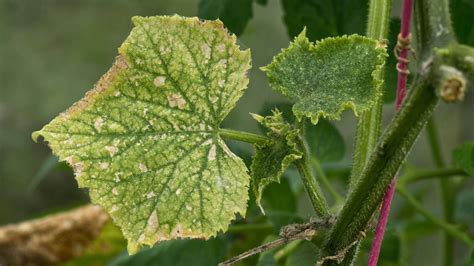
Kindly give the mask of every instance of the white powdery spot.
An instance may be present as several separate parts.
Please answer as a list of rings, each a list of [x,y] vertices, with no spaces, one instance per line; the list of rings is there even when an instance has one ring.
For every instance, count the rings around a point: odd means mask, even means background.
[[[210,59],[211,54],[211,50],[210,48],[207,44],[203,44],[201,47],[202,50],[206,59]]]
[[[144,108],[143,112],[143,116],[146,116],[148,112],[148,108]]]
[[[226,67],[227,61],[226,59],[222,59],[218,61],[218,65],[221,67]]]
[[[121,172],[117,172],[116,174],[115,172],[115,176],[114,181],[117,183],[121,181],[120,179],[120,175],[123,174]]]
[[[141,172],[147,172],[148,170],[148,168],[143,163],[139,163],[139,165],[138,166]]]
[[[215,160],[216,158],[216,146],[214,145],[213,144],[209,151],[208,156],[208,160],[211,161]]]
[[[64,141],[64,143],[68,145],[72,145],[74,143],[72,139],[70,138]]]
[[[119,207],[115,205],[114,204],[111,208],[111,212],[115,212],[119,210]]]
[[[116,187],[115,186],[112,190],[112,194],[117,195],[115,196],[119,195],[119,193]]]
[[[157,87],[160,87],[164,85],[166,80],[166,77],[162,76],[158,76],[153,80],[153,84]]]
[[[178,188],[175,193],[175,194],[179,196],[181,192],[181,188]]]
[[[143,233],[139,236],[138,241],[139,243],[143,242],[145,240],[145,236]]]
[[[218,86],[221,88],[223,88],[225,84],[225,80],[219,80],[218,82]]]
[[[100,163],[99,167],[102,169],[107,169],[109,167],[109,163],[107,162],[104,162]]]
[[[154,197],[157,195],[152,191],[147,194],[146,195],[147,199],[149,199]]]
[[[167,97],[170,107],[177,107],[180,109],[184,109],[186,102],[184,98],[183,98],[181,94],[175,93],[173,94],[167,96],[169,97]]]
[[[191,207],[193,206],[187,205],[186,204],[186,208],[188,211],[192,211],[193,208]]]
[[[109,152],[111,157],[113,157],[116,153],[117,155],[118,149],[118,147],[114,145],[112,146],[105,146],[105,149]]]
[[[147,222],[147,231],[154,232],[158,227],[158,218],[156,210],[154,210],[151,214]]]
[[[217,46],[217,50],[220,52],[224,52],[225,50],[225,45],[224,44],[220,44]]]
[[[120,97],[121,93],[120,91],[116,91],[114,94],[114,96],[118,97],[119,95]]]
[[[100,131],[103,125],[104,121],[105,120],[101,117],[100,117],[96,119],[94,123],[94,126],[97,131]]]
[[[200,123],[199,126],[200,130],[203,131],[206,129],[205,124],[204,123]]]

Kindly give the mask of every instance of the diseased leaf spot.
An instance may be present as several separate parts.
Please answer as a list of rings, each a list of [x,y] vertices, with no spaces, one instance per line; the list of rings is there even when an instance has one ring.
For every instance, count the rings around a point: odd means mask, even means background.
[[[184,109],[186,102],[184,98],[183,98],[181,94],[175,93],[168,96],[168,102],[170,107],[176,107],[176,106],[180,109]]]
[[[94,125],[95,129],[98,131],[100,131],[103,125],[104,121],[102,117],[99,117],[95,120]]]
[[[215,144],[213,144],[210,149],[208,155],[208,160],[211,161],[215,160],[216,158],[216,148]]]
[[[153,84],[157,87],[161,87],[165,84],[166,78],[167,77],[162,76],[158,76],[153,80]]]
[[[145,164],[141,163],[139,163],[138,168],[139,168],[141,172],[147,172],[148,170],[148,169]]]
[[[105,149],[109,152],[111,157],[112,157],[117,154],[118,150],[119,150],[117,146],[113,145],[114,146],[105,146]]]
[[[210,59],[211,55],[211,47],[210,49],[209,45],[205,44],[202,44],[201,48],[204,54],[205,59]]]

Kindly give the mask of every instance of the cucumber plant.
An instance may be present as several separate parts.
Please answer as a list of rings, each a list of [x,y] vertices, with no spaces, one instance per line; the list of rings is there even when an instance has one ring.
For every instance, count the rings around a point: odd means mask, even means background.
[[[252,114],[253,118],[266,130],[266,136],[220,127],[221,123],[233,108],[246,89],[248,82],[247,73],[251,66],[250,49],[242,50],[220,20],[203,20],[178,16],[132,17],[134,28],[119,49],[119,53],[110,69],[84,97],[41,129],[33,133],[33,139],[43,138],[58,157],[72,167],[80,187],[87,188],[92,202],[101,206],[108,212],[127,240],[129,253],[134,254],[144,246],[152,246],[157,242],[180,238],[210,238],[227,231],[232,220],[246,215],[249,193],[253,194],[263,214],[262,195],[269,183],[280,183],[282,176],[292,164],[296,167],[318,220],[282,228],[280,243],[303,239],[312,240],[319,251],[318,264],[352,263],[357,254],[357,247],[367,231],[393,176],[397,173],[440,98],[456,101],[463,98],[466,88],[474,77],[474,48],[457,43],[452,29],[447,1],[417,0],[415,11],[418,63],[409,94],[400,111],[380,135],[380,119],[383,100],[390,4],[389,0],[371,0],[366,36],[356,34],[325,38],[313,43],[307,38],[305,29],[266,66],[260,69],[266,73],[271,87],[292,102],[291,108],[275,108],[270,115]],[[312,135],[306,132],[330,120],[339,120],[342,112],[350,108],[357,118],[357,132],[350,188],[345,200],[332,188],[318,162],[310,154],[316,152],[323,158],[326,154],[314,150]],[[431,222],[445,231],[448,237],[456,238],[474,249],[474,238],[450,223],[434,217],[419,205],[404,187],[410,178],[400,178],[399,191]],[[474,147],[468,142],[454,152],[458,169],[448,173],[472,176]],[[255,154],[249,167],[225,144],[227,139],[254,144]],[[320,184],[334,197],[334,207],[328,204]],[[442,175],[442,168],[430,176]],[[312,166],[316,166],[317,178],[313,173]]]

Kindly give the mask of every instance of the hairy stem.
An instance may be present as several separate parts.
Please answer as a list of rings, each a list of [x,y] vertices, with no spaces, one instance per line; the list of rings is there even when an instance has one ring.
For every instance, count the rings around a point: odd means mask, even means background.
[[[354,186],[380,136],[381,128],[381,119],[383,104],[383,97],[380,97],[375,104],[373,108],[365,112],[357,119],[356,136],[356,141],[354,151],[353,165],[351,175],[350,190]],[[389,26],[391,1],[389,0],[371,0],[370,3],[366,36],[378,40],[387,39]],[[383,79],[383,70],[381,72],[382,77],[376,77],[378,78]]]
[[[397,69],[398,70],[397,89],[396,103],[395,107],[397,112],[399,111],[401,105],[405,99],[408,73],[408,53],[410,38],[410,31],[412,8],[412,0],[403,0],[401,28],[399,38],[399,40],[408,40],[408,45],[402,45],[398,41],[396,50],[399,50]],[[394,195],[397,178],[398,177],[394,176],[392,182],[389,186],[383,198],[380,214],[370,252],[368,264],[370,266],[376,266],[378,261],[380,251],[386,226],[390,212],[392,200]]]
[[[380,137],[381,131],[381,123],[383,104],[383,98],[381,95],[372,108],[364,113],[357,119],[356,133],[353,162],[349,187],[349,191],[352,191],[360,177],[367,162]],[[366,35],[367,37],[379,40],[387,39],[389,29],[391,0],[370,0]],[[344,265],[350,264],[355,257],[358,245],[357,243],[349,251],[342,263]],[[379,79],[383,80],[384,70],[379,73]],[[384,86],[380,89],[384,90]]]
[[[305,130],[305,119],[302,119],[298,124],[300,131],[299,146],[303,154],[302,158],[294,163],[298,170],[302,180],[303,184],[312,204],[315,211],[320,217],[326,217],[330,214],[328,206],[325,198],[321,190],[319,185],[316,180],[310,167],[310,160],[311,156],[309,150],[307,142],[306,143],[304,134]]]
[[[437,218],[427,210],[402,186],[398,186],[396,190],[401,195],[405,198],[410,205],[424,216],[428,220],[443,230],[448,234],[453,237],[463,242],[467,245],[472,249],[474,249],[474,239],[464,232],[460,230],[454,225],[442,220]]]
[[[377,209],[388,186],[412,147],[416,139],[420,133],[438,102],[438,98],[435,93],[435,89],[431,85],[431,77],[419,77],[416,81],[406,101],[399,112],[388,126],[382,137],[380,142],[375,149],[362,173],[359,181],[350,194],[335,224],[323,249],[324,255],[333,255],[347,246],[357,239],[360,234],[366,227],[375,210]]]
[[[302,159],[298,160],[295,164],[301,176],[303,184],[308,194],[315,211],[320,217],[324,217],[329,216],[330,213],[326,202],[324,198],[317,182],[311,170],[308,165],[306,153]]]

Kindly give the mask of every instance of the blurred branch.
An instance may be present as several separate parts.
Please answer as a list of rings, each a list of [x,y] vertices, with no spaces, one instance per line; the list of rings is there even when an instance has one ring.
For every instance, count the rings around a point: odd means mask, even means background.
[[[49,216],[39,219],[0,227],[0,265],[50,265],[60,263],[81,255],[92,241],[100,234],[102,228],[109,219],[108,215],[99,206],[87,205],[76,209],[59,214]]]
[[[407,190],[407,189],[402,186],[397,186],[396,191],[405,198],[410,205],[421,214],[428,220],[443,230],[452,237],[457,239],[463,242],[472,249],[474,249],[474,239],[470,235],[465,232],[461,231],[457,226],[440,219],[436,217],[426,209],[422,205],[422,204],[415,199]]]
[[[399,176],[399,181],[404,184],[407,184],[423,180],[435,178],[441,178],[455,176],[467,176],[467,172],[466,174],[462,169],[456,168],[439,168],[437,169],[426,169],[414,171],[413,173],[407,174],[400,177]]]

